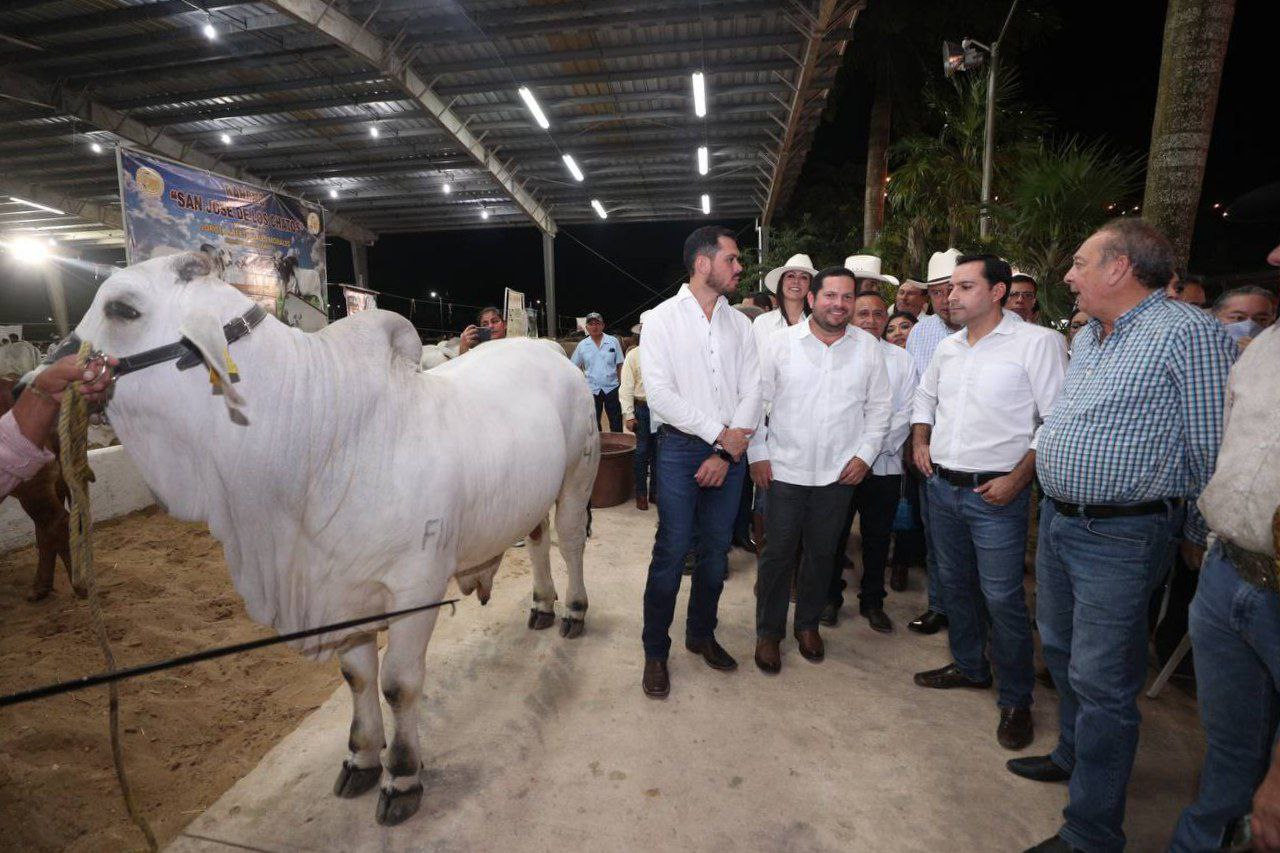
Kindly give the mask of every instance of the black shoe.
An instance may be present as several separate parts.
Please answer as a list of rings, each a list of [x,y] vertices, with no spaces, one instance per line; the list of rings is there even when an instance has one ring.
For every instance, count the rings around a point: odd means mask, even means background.
[[[908,625],[909,629],[920,634],[931,635],[948,626],[948,618],[943,614],[928,609],[924,614],[911,621]]]
[[[1024,853],[1075,853],[1079,848],[1075,848],[1059,836],[1056,835],[1024,851]]]
[[[892,621],[881,608],[870,609],[861,614],[866,618],[871,628],[880,633],[892,633],[894,629]]]
[[[666,660],[654,659],[646,659],[642,680],[642,687],[646,696],[656,699],[663,699],[668,696],[670,687],[668,668]]]
[[[824,607],[819,619],[820,624],[830,627],[835,627],[838,623],[838,607],[834,604],[828,604]]]
[[[1011,759],[1006,763],[1006,767],[1011,773],[1030,780],[1044,782],[1068,782],[1072,774],[1052,761],[1051,755],[1042,756],[1033,756]]]
[[[686,638],[685,646],[688,651],[701,655],[711,668],[722,671],[731,671],[737,668],[737,661],[725,651],[712,636],[707,638]]]
[[[982,689],[990,688],[993,682],[990,676],[983,680],[973,680],[963,674],[954,662],[944,667],[915,674],[914,682],[919,686],[936,689],[971,688]]]
[[[997,740],[1002,747],[1011,750],[1019,750],[1024,749],[1031,744],[1034,738],[1034,727],[1031,713],[1029,708],[1006,708],[1001,708],[1001,714],[997,732]]]

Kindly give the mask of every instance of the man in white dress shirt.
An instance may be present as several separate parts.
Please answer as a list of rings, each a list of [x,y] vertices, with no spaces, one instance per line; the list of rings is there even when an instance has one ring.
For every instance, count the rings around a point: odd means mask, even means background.
[[[861,553],[863,569],[859,594],[859,611],[875,631],[891,633],[894,625],[882,607],[886,598],[885,570],[890,550],[893,520],[902,491],[903,447],[909,433],[914,394],[919,378],[914,361],[902,347],[894,346],[883,339],[888,320],[888,303],[878,291],[863,291],[856,299],[853,324],[873,337],[885,362],[890,391],[891,419],[881,451],[873,462],[870,474],[855,487],[853,498],[835,553],[827,603],[821,619],[822,624],[833,626],[838,622],[838,612],[843,603],[842,579],[847,543],[855,515],[860,516]]]
[[[941,340],[961,329],[961,324],[953,321],[948,300],[951,287],[951,275],[960,252],[953,248],[945,251],[933,253],[928,264],[926,287],[933,314],[921,317],[909,334],[905,350],[915,359],[918,373],[923,376]],[[934,547],[929,532],[927,493],[919,471],[912,471],[910,487],[918,489],[919,503],[925,532],[926,566],[928,578],[928,605],[926,611],[907,625],[910,630],[924,634],[933,634],[948,625]]]
[[[913,413],[913,450],[917,467],[926,474],[930,531],[948,612],[952,664],[915,675],[916,684],[928,688],[991,687],[993,662],[998,677],[1000,717],[996,740],[1007,749],[1023,749],[1032,742],[1034,730],[1030,710],[1034,680],[1032,636],[1023,583],[1023,570],[1038,425],[1051,410],[1063,383],[1067,362],[1065,343],[1058,332],[1025,322],[1003,308],[1013,274],[1008,263],[993,255],[963,255],[956,260],[949,300],[952,319],[966,328],[941,342],[917,389]],[[991,663],[985,654],[989,618],[991,625]]]
[[[836,545],[856,486],[867,474],[883,447],[891,412],[889,383],[877,339],[848,324],[858,295],[855,274],[842,267],[830,267],[814,276],[808,298],[810,317],[805,323],[772,334],[763,348],[760,392],[771,414],[752,439],[748,452],[753,480],[758,487],[769,490],[769,511],[766,518],[766,543],[759,561],[757,595],[757,647],[754,661],[763,672],[776,673],[781,667],[780,642],[785,632],[791,578],[799,546],[803,546],[803,561],[798,573],[794,629],[800,653],[812,662],[822,661],[825,652],[817,625],[826,600]]]
[[[685,648],[702,656],[709,666],[725,672],[736,668],[736,661],[715,641],[718,603],[723,586],[732,529],[746,473],[745,450],[761,416],[760,379],[757,350],[748,319],[730,306],[724,296],[735,291],[742,269],[733,232],[717,225],[695,229],[684,244],[684,262],[691,278],[674,296],[658,305],[648,315],[640,361],[650,409],[662,422],[657,453],[658,526],[645,590],[643,640],[646,661],[641,686],[650,698],[665,698],[669,692],[669,635],[686,554],[696,540],[697,549],[685,631]]]

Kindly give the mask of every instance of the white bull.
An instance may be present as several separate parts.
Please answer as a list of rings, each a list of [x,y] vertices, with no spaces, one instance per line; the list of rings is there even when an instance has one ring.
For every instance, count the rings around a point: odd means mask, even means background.
[[[588,499],[601,453],[591,396],[581,372],[542,344],[527,340],[496,341],[427,373],[418,370],[419,338],[407,320],[386,311],[363,312],[312,334],[301,333],[269,317],[245,338],[227,347],[221,326],[251,308],[249,298],[213,277],[208,255],[187,254],[152,260],[121,271],[104,282],[76,333],[112,356],[136,353],[185,337],[200,349],[207,367],[180,372],[169,362],[120,378],[108,409],[111,421],[149,486],[175,517],[206,522],[224,547],[227,566],[252,618],[286,632],[438,601],[451,577],[485,601],[503,552],[516,538],[527,535],[535,576],[530,628],[552,626],[556,593],[550,572],[549,509],[556,504],[556,529],[570,580],[561,634],[580,635],[588,602],[582,576]],[[348,754],[335,785],[335,794],[350,798],[373,788],[383,776],[384,731],[378,684],[396,719],[377,811],[379,823],[396,824],[416,812],[421,796],[418,720],[426,648],[438,614],[436,609],[381,624],[299,642],[303,652],[321,659],[336,650],[355,702]],[[386,627],[390,634],[380,673],[375,630]],[[210,371],[217,374],[225,394],[212,394]],[[237,369],[243,381],[230,385],[229,369]]]

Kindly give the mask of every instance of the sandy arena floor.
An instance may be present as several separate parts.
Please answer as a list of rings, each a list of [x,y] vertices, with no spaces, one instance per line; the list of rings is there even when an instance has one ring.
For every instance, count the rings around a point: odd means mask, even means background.
[[[120,691],[127,768],[141,804],[163,844],[256,765],[263,756],[341,684],[335,663],[316,666],[281,646],[125,682]],[[141,839],[126,815],[112,768],[107,730],[107,689],[102,687],[0,710],[0,848],[12,850],[119,850],[141,848]],[[96,558],[107,626],[119,665],[127,666],[270,634],[250,621],[230,583],[219,545],[202,526],[180,523],[153,508],[97,527]],[[71,595],[66,575],[59,565],[54,594],[41,603],[26,602],[35,560],[33,547],[0,555],[0,692],[6,693],[100,671],[105,667],[92,632],[87,605]]]

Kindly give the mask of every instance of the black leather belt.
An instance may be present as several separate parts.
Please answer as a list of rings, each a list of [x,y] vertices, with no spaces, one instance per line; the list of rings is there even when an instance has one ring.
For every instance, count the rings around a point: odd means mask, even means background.
[[[1246,550],[1219,535],[1216,539],[1222,547],[1224,553],[1234,566],[1241,579],[1258,587],[1280,593],[1280,566],[1276,557]]]
[[[974,488],[999,477],[1005,476],[1008,472],[962,472],[951,470],[935,464],[933,468],[935,473],[943,480],[957,486]]]
[[[675,434],[687,438],[699,441],[703,441],[700,437],[680,430],[668,424],[662,424],[660,428],[660,432],[665,432]]]
[[[1171,507],[1175,507],[1181,504],[1181,499],[1164,499],[1132,504],[1074,504],[1051,498],[1052,503],[1060,514],[1072,517],[1080,517],[1097,519],[1140,516],[1164,513]]]

